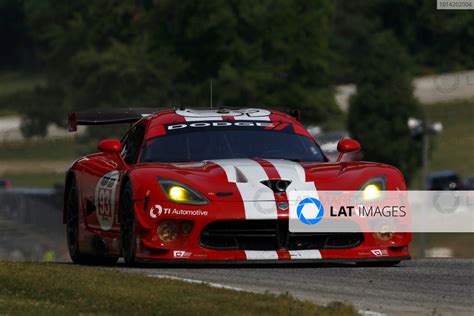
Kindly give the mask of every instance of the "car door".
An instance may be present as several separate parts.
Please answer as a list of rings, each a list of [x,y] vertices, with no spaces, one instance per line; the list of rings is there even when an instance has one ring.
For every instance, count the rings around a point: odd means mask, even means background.
[[[119,218],[120,183],[129,165],[136,163],[137,158],[144,134],[144,125],[140,124],[133,127],[122,140],[122,144],[123,148],[120,156],[115,153],[100,153],[96,155],[90,156],[84,174],[86,178],[84,182],[86,186],[82,189],[86,196],[85,205],[85,217],[87,224],[90,228],[100,230],[104,232],[119,232]]]

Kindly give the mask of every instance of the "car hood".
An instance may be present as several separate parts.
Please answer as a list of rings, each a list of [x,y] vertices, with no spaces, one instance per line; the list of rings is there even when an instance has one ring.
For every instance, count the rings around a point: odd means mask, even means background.
[[[287,160],[273,159],[263,160],[241,159],[223,159],[197,162],[181,163],[148,163],[135,166],[131,172],[136,177],[142,178],[138,183],[143,186],[152,183],[157,184],[157,178],[171,179],[185,184],[199,191],[211,200],[218,199],[222,201],[229,200],[273,200],[273,192],[261,181],[270,180],[286,180],[291,182],[286,191],[289,192],[293,190],[303,191],[324,190],[357,190],[371,177],[396,173],[399,175],[399,171],[393,167],[377,163],[359,162],[325,163],[317,162],[295,162]],[[149,181],[143,181],[143,178],[149,178]]]

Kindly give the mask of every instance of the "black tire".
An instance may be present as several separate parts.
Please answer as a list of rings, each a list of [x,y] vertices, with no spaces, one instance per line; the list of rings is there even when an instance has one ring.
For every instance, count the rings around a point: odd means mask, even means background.
[[[356,262],[357,266],[364,267],[391,267],[399,264],[402,261],[371,261],[369,262]]]
[[[118,257],[111,257],[95,256],[81,253],[79,247],[79,235],[80,231],[79,224],[79,201],[76,182],[75,179],[72,179],[68,193],[66,206],[67,218],[66,229],[68,250],[73,263],[84,265],[114,265],[118,262]]]
[[[129,266],[136,266],[136,216],[134,208],[133,192],[131,186],[130,182],[126,182],[121,192],[120,205],[120,229],[121,237],[122,255],[126,264]]]

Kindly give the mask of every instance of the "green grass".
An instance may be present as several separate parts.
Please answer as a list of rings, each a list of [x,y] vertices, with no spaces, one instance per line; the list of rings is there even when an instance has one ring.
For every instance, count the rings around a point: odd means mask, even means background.
[[[46,173],[6,173],[1,176],[8,179],[12,182],[13,187],[32,187],[49,188],[53,187],[58,184],[63,184],[65,179],[65,173],[57,173],[50,172]]]
[[[7,143],[0,143],[0,161],[18,161],[59,160],[72,160],[77,158],[84,154],[92,152],[94,149],[92,144],[83,145],[78,143],[75,139],[45,139],[41,140],[29,140],[21,142]]]
[[[48,264],[0,262],[0,314],[27,314],[62,315],[71,313],[76,314],[115,314],[126,315],[131,314],[154,315],[297,315],[357,315],[356,310],[350,305],[339,303],[332,303],[325,307],[298,300],[288,295],[257,294],[214,288],[200,284],[191,284],[174,280],[151,278],[140,274],[62,264]]]
[[[470,101],[466,101],[449,103],[442,103],[422,106],[426,117],[433,122],[441,122],[443,125],[443,130],[441,134],[433,136],[431,142],[432,146],[431,150],[430,171],[448,170],[452,170],[459,173],[463,177],[474,175],[474,100]],[[422,188],[421,174],[421,170],[418,170],[410,184],[410,190],[418,190]]]
[[[19,93],[29,92],[33,91],[36,86],[42,86],[45,82],[43,77],[39,75],[25,73],[13,72],[5,72],[0,74],[0,98],[12,95]]]
[[[425,233],[425,249],[438,248],[448,248],[452,250],[454,258],[474,258],[474,234],[470,233]],[[420,234],[416,233],[412,235],[413,240],[410,246],[410,253],[414,258],[419,257],[420,238]]]
[[[432,150],[430,166],[430,171],[445,170],[454,170],[464,177],[474,175],[474,100],[468,101],[448,103],[443,103],[423,106],[426,117],[435,122],[440,121],[443,125],[443,130],[441,134],[433,137],[432,142],[433,146]],[[425,234],[425,243],[426,249],[435,248],[448,248],[452,249],[454,258],[474,258],[474,234],[446,233],[432,233],[430,234]],[[419,251],[419,234],[414,234],[412,243],[410,247],[413,256],[417,258]],[[419,171],[410,185],[410,189],[420,189],[422,182]]]
[[[424,106],[425,114],[431,121],[440,121],[443,125],[443,131],[439,136],[434,136],[433,143],[433,148],[430,167],[431,170],[438,170],[451,169],[458,172],[463,176],[474,175],[474,100],[467,102],[447,103]]]
[[[44,85],[45,81],[41,75],[28,73],[14,72],[4,72],[0,74],[0,116],[14,115],[18,115],[18,106],[21,106],[25,96],[31,94],[35,88]]]

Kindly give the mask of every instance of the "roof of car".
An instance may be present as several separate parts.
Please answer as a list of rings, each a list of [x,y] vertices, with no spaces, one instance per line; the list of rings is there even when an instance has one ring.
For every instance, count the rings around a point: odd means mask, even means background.
[[[158,125],[189,122],[206,121],[220,121],[225,120],[234,121],[277,121],[291,123],[297,122],[296,119],[282,112],[272,110],[259,108],[244,108],[236,109],[230,108],[204,109],[183,108],[179,109],[172,109],[159,111],[147,117],[146,120],[152,120],[151,126]]]
[[[238,124],[252,124],[252,122],[259,122],[255,124],[274,123],[274,130],[280,130],[291,124],[294,133],[306,136],[312,138],[305,128],[293,117],[282,112],[267,109],[257,108],[251,108],[231,109],[227,108],[211,109],[200,109],[183,108],[179,109],[172,109],[159,111],[147,116],[140,121],[148,122],[147,134],[144,138],[148,139],[166,134],[165,129],[165,125],[176,124],[185,124],[194,125],[205,122],[217,122],[221,121],[232,122],[241,122]],[[277,129],[276,125],[281,126],[281,129]]]

